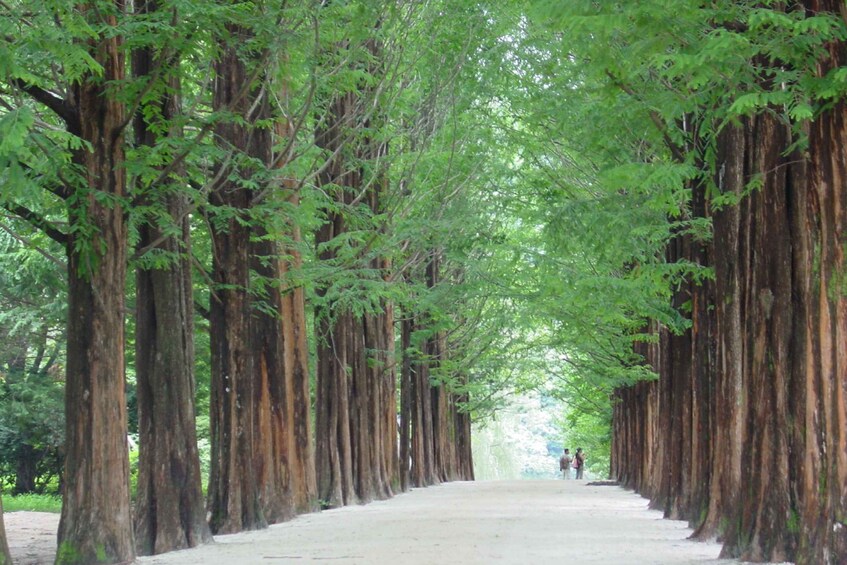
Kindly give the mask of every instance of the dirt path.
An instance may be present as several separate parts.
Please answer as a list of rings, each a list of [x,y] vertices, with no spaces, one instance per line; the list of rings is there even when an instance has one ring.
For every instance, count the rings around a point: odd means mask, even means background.
[[[59,514],[42,512],[21,512],[4,513],[4,520],[9,547],[14,565],[43,565],[52,563],[56,552],[56,533],[58,529]]]
[[[716,560],[720,545],[694,542],[685,539],[690,533],[683,523],[661,519],[661,513],[646,510],[647,500],[616,487],[590,487],[578,481],[455,482],[404,494],[387,501],[307,515],[263,531],[218,537],[216,545],[139,560],[145,564],[272,564],[312,562],[398,564],[555,563],[576,562],[586,564],[712,564],[733,562]]]
[[[189,550],[138,559],[138,563],[150,565],[181,564],[227,565],[300,563],[381,564],[459,564],[508,563],[559,564],[570,561],[585,564],[683,564],[718,565],[738,562],[717,559],[720,545],[686,540],[690,532],[684,523],[661,519],[661,512],[647,510],[647,500],[616,487],[590,486],[578,481],[457,482],[413,491],[388,500],[301,516],[290,522],[259,531],[217,537],[215,544]],[[8,534],[13,545],[21,533],[11,528]],[[16,521],[14,512],[6,517],[7,525]]]

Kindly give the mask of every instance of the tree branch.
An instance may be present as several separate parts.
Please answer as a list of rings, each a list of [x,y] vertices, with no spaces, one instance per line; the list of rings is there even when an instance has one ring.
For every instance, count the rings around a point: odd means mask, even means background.
[[[44,257],[59,267],[63,270],[67,270],[67,264],[63,261],[50,253],[14,231],[1,223],[0,225],[0,230],[3,230],[20,243],[35,250]]]
[[[673,141],[668,131],[667,126],[656,110],[648,109],[649,117],[661,134],[666,145],[678,163],[684,163],[686,159],[684,150]],[[606,74],[612,81],[614,85],[621,89],[622,91],[636,99],[640,99],[634,90],[623,83],[614,76],[611,72],[607,71]]]
[[[38,214],[23,206],[13,203],[6,202],[1,205],[11,213],[23,219],[36,228],[41,230],[49,237],[60,244],[66,245],[68,241],[68,235],[58,229],[50,222]]]
[[[29,95],[35,100],[41,103],[51,110],[64,120],[71,132],[75,134],[79,132],[80,128],[79,118],[77,113],[71,105],[62,97],[52,92],[37,86],[29,84],[18,78],[15,82],[16,86]]]

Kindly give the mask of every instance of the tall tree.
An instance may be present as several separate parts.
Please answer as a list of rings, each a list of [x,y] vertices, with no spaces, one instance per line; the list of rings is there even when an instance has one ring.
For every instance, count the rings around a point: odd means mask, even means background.
[[[67,121],[69,130],[87,144],[73,153],[73,162],[80,172],[76,184],[65,189],[71,228],[67,240],[69,292],[66,397],[66,452],[62,513],[59,525],[57,563],[130,562],[135,554],[129,503],[129,470],[127,448],[127,410],[125,400],[124,349],[124,306],[127,251],[127,232],[123,200],[127,196],[123,131],[127,124],[126,111],[110,84],[126,80],[121,35],[113,33],[124,12],[123,2],[88,2],[77,7],[79,17],[99,32],[82,42],[101,71],[86,73],[71,85],[67,100],[56,100],[50,92],[38,93]]]
[[[180,164],[168,163],[173,170],[166,180],[154,186],[135,188],[141,208],[158,211],[138,220],[138,246],[141,264],[136,270],[136,345],[135,360],[140,448],[135,521],[136,544],[140,555],[155,554],[194,546],[211,540],[204,504],[195,426],[195,405],[193,294],[190,257],[189,198],[173,178],[185,170]],[[166,140],[181,138],[181,128],[177,123],[180,112],[178,69],[169,59],[175,56],[150,44],[135,49],[132,54],[133,74],[153,94],[141,104],[134,118],[135,147],[138,152],[162,153]],[[137,16],[157,18],[163,8],[155,1],[135,3]],[[165,258],[165,265],[154,265],[156,255]],[[154,167],[155,172],[163,171],[163,166]]]
[[[843,127],[845,90],[837,84],[836,70],[843,62],[845,27],[842,5],[809,2],[799,9],[729,1],[708,7],[692,5],[670,16],[642,6],[622,9],[647,25],[633,34],[615,26],[591,25],[611,22],[622,7],[592,8],[580,14],[581,22],[599,33],[621,53],[673,53],[658,67],[647,57],[628,58],[648,63],[625,68],[605,58],[598,69],[653,123],[663,142],[654,145],[654,157],[690,164],[699,174],[678,179],[694,194],[670,218],[687,216],[713,220],[713,243],[673,235],[667,256],[671,266],[697,260],[714,271],[714,285],[686,277],[677,287],[673,303],[690,317],[690,331],[673,335],[659,328],[659,344],[649,355],[660,381],[621,392],[622,406],[616,410],[616,457],[626,457],[626,441],[648,455],[614,462],[617,476],[638,484],[669,515],[689,520],[704,537],[719,534],[724,541],[724,555],[752,559],[834,563],[844,558],[842,527],[821,516],[838,516],[821,508],[838,508],[844,481],[832,480],[843,467],[829,454],[843,452],[842,435],[827,423],[843,416],[843,385],[831,339],[843,332],[843,294],[836,290],[842,256],[832,251],[832,228],[843,214]],[[675,34],[644,33],[648,29],[676,29]],[[704,55],[709,65],[690,65]]]
[[[250,66],[238,45],[252,38],[250,30],[238,24],[227,23],[227,36],[221,39],[220,52],[215,62],[214,109],[222,115],[230,113],[216,124],[215,131],[219,145],[230,159],[221,163],[210,196],[210,219],[213,251],[213,287],[210,309],[211,358],[212,362],[211,419],[212,462],[208,494],[211,530],[215,533],[229,533],[266,526],[258,478],[254,470],[258,450],[267,447],[256,442],[257,399],[263,392],[255,378],[256,358],[251,341],[250,256],[251,221],[250,212],[252,197],[249,177],[270,160],[265,156],[270,150],[267,127],[257,127],[257,122],[267,117],[267,94],[262,91],[255,66]]]
[[[294,407],[293,399],[288,398],[294,393],[292,376],[288,371],[286,355],[288,351],[285,341],[286,337],[294,337],[293,332],[287,335],[283,326],[284,300],[280,287],[283,276],[283,268],[279,245],[264,227],[254,227],[251,248],[252,271],[263,282],[260,296],[254,298],[255,304],[261,304],[261,308],[255,308],[251,322],[251,341],[256,360],[255,437],[257,442],[254,467],[265,517],[271,524],[289,519],[294,516],[293,484],[291,455],[295,447],[294,427],[289,424],[294,419],[288,415]]]
[[[319,288],[321,302],[316,310],[318,349],[318,365],[316,399],[316,468],[319,496],[329,507],[389,497],[396,482],[397,463],[393,362],[389,357],[393,344],[393,323],[389,305],[372,296],[356,296],[358,284],[367,285],[361,281],[348,281],[329,289]],[[378,252],[379,227],[371,227],[356,215],[374,218],[381,212],[381,199],[385,190],[384,159],[387,146],[379,138],[379,125],[374,113],[381,112],[377,85],[385,79],[381,65],[382,52],[377,40],[367,37],[359,43],[345,38],[334,45],[348,60],[352,76],[360,75],[356,65],[366,68],[366,75],[355,88],[340,81],[341,91],[330,94],[325,116],[316,133],[316,144],[331,156],[319,179],[334,200],[327,208],[326,220],[315,235],[320,260],[330,264],[351,260],[354,268],[365,277],[379,280],[384,277],[387,264]],[[356,301],[370,305],[353,308]],[[347,240],[356,244],[347,248]]]
[[[54,115],[43,114],[47,130],[53,127],[55,139],[42,135],[44,124],[32,128],[28,138],[39,151],[19,153],[11,167],[18,171],[15,188],[35,184],[64,200],[68,229],[64,234],[44,216],[17,201],[4,201],[8,208],[65,245],[68,258],[68,330],[65,404],[67,417],[62,511],[58,536],[57,563],[128,562],[135,557],[129,502],[129,476],[124,371],[124,294],[127,254],[126,200],[127,196],[123,132],[127,123],[126,108],[114,86],[126,79],[120,27],[125,10],[122,2],[82,2],[73,7],[62,5],[20,7],[15,17],[27,13],[26,32],[53,30],[63,35],[65,48],[59,56],[64,73],[52,91],[47,85],[57,76],[42,66],[44,46],[36,36],[24,34],[3,37],[15,43],[14,57],[4,69],[3,80],[19,93],[24,93]],[[17,99],[16,115],[32,114],[32,106]],[[66,128],[56,127],[57,118]]]
[[[295,283],[291,278],[302,269],[302,235],[300,225],[289,216],[284,227],[288,244],[279,244],[279,253],[280,307],[284,370],[286,427],[289,431],[288,464],[294,509],[297,514],[317,510],[317,490],[311,417],[312,413],[305,291],[301,283]],[[296,134],[294,123],[288,118],[278,117],[275,128],[275,146],[292,147]],[[296,182],[282,180],[282,192],[278,197],[297,210],[300,204],[300,189]],[[281,104],[288,106],[290,102],[289,86],[284,80],[278,93]],[[288,155],[275,155],[274,161],[282,169],[288,162]]]

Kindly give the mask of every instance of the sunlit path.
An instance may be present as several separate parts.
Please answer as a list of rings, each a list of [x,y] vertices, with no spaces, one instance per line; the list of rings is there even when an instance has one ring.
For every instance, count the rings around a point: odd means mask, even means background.
[[[735,563],[718,559],[720,544],[686,540],[690,532],[682,522],[663,520],[660,512],[647,510],[647,500],[616,487],[586,486],[586,482],[564,481],[453,482],[429,489],[418,489],[386,501],[301,516],[292,521],[261,531],[217,537],[215,545],[139,559],[143,564],[189,564],[302,563],[306,562],[411,564],[436,563],[561,563],[566,562],[616,564],[699,564]]]

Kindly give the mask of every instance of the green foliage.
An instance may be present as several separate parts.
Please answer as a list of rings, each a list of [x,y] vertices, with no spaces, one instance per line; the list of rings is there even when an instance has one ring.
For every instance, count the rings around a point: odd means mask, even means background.
[[[63,392],[62,386],[49,379],[33,377],[22,379],[8,374],[0,385],[0,480],[11,486],[18,492],[56,493],[63,463],[61,455],[64,443]]]
[[[190,253],[199,314],[215,299],[210,229],[222,230],[231,221],[254,228],[254,238],[278,242],[280,251],[256,260],[266,265],[297,253],[304,261],[279,280],[254,275],[249,287],[257,311],[273,312],[265,299],[271,289],[305,288],[312,315],[375,314],[392,302],[399,312],[426,323],[413,336],[412,353],[422,359],[425,340],[444,335],[450,354],[437,362],[431,378],[465,399],[462,406],[479,423],[497,413],[513,396],[540,390],[565,406],[560,427],[567,444],[585,448],[593,473],[606,473],[611,399],[613,389],[655,376],[634,352],[635,344],[653,339],[645,329],[654,321],[676,333],[686,331],[688,307],[672,308],[671,294],[683,281],[705,281],[714,275],[707,265],[666,261],[665,248],[680,233],[705,242],[711,238],[711,222],[692,211],[691,191],[706,186],[712,208],[736,205],[763,182],[751,177],[745,194],[724,194],[716,183],[717,138],[724,129],[753,114],[768,113],[796,127],[796,147],[803,148],[803,125],[847,95],[847,70],[828,66],[829,44],[847,38],[844,21],[838,14],[806,13],[776,2],[647,0],[643,2],[488,1],[269,3],[164,0],[153,13],[116,14],[113,25],[102,20],[103,11],[79,11],[73,2],[20,0],[0,7],[0,205],[8,211],[0,220],[0,335],[9,346],[1,357],[0,459],[9,482],[23,431],[35,434],[32,445],[58,447],[57,394],[61,387],[65,287],[63,250],[46,235],[73,233],[75,250],[95,259],[102,250],[87,216],[89,198],[126,211],[133,267],[164,270]],[[103,76],[87,40],[121,35],[125,55],[149,49],[155,65],[150,74],[107,84],[108,96],[145,120],[156,140],[136,147],[128,134],[125,165],[131,190],[125,199],[92,193],[75,160],[91,150],[44,99]],[[223,109],[213,104],[215,60],[230,45],[247,65],[243,96],[269,92],[269,116],[252,125],[238,104]],[[228,147],[218,136],[227,128],[280,131],[271,164]],[[196,321],[198,435],[208,440],[209,351],[208,322],[199,315]],[[182,222],[167,205],[176,197],[186,204],[193,244],[176,249],[139,248],[142,230],[149,227],[162,237],[181,236]],[[330,122],[333,102],[344,96],[355,100],[357,112],[334,132],[342,142],[335,155],[315,143],[315,134]],[[224,179],[251,192],[249,211],[208,202],[208,193]],[[346,228],[336,237],[315,247],[314,233],[335,216]],[[161,101],[174,96],[180,111],[168,117]],[[426,271],[436,262],[441,270],[437,281]],[[368,200],[380,188],[377,206]]]
[[[61,513],[62,499],[57,495],[28,493],[14,496],[4,496],[3,501],[3,508],[4,512],[14,512],[19,511]]]
[[[60,269],[52,262],[44,259],[58,254],[55,245],[18,222],[9,221],[5,232],[0,232],[0,336],[5,344],[0,356],[0,480],[17,491],[56,492],[62,468],[61,450],[64,442],[62,345],[64,338],[64,292]],[[20,247],[15,237],[41,245],[37,250]]]

